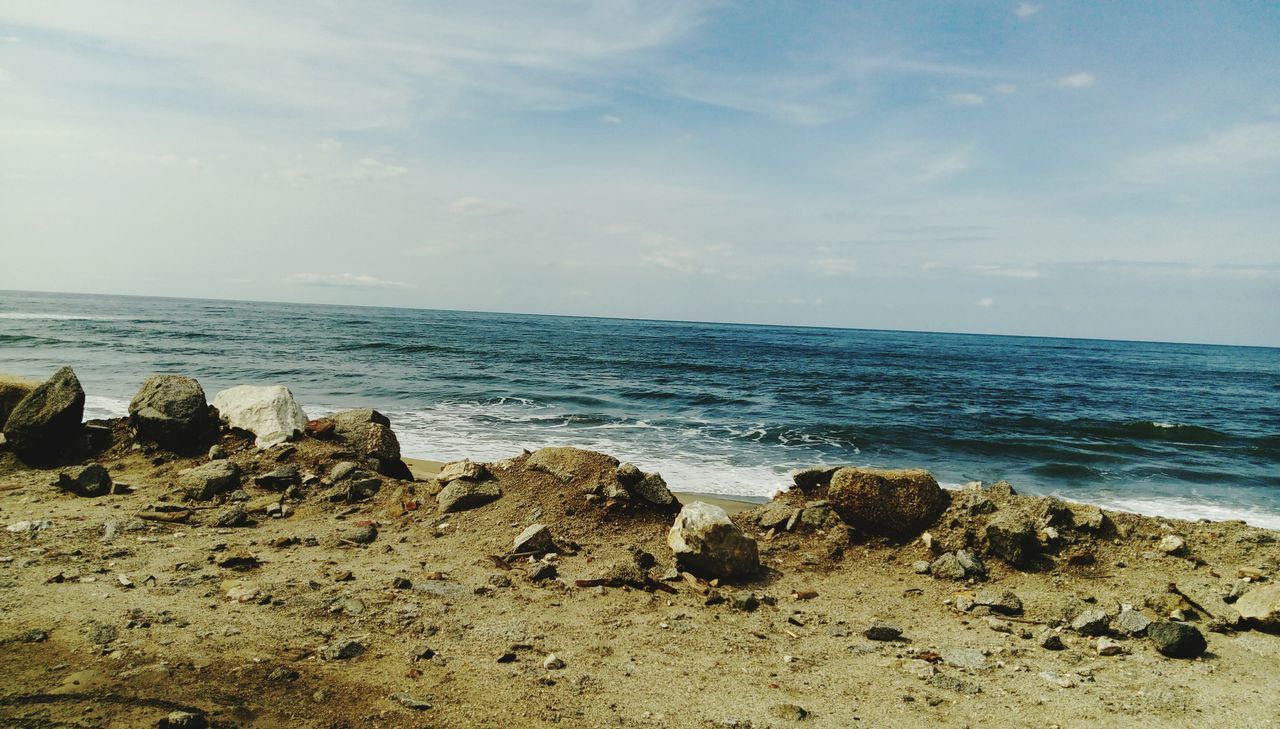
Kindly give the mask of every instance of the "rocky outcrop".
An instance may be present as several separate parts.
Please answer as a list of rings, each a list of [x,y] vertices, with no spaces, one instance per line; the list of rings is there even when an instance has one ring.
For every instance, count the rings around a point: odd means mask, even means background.
[[[50,379],[36,387],[18,402],[5,422],[4,435],[10,448],[24,458],[40,458],[53,456],[65,451],[74,445],[81,431],[85,398],[85,394],[78,379],[71,367],[61,367]]]
[[[899,470],[884,470],[847,467],[839,469],[832,475],[828,492],[828,500],[840,518],[850,525],[866,532],[902,539],[913,537],[937,518],[947,507],[949,498],[929,472],[921,469]]]
[[[548,447],[540,449],[529,456],[524,465],[530,470],[548,473],[564,483],[572,485],[586,485],[590,482],[594,483],[617,480],[616,472],[619,466],[619,461],[611,456],[597,452],[571,447]]]
[[[165,374],[150,376],[142,385],[128,407],[130,420],[140,435],[172,450],[185,450],[201,446],[213,421],[214,415],[211,411],[202,388],[194,378],[180,375]]]
[[[37,381],[6,374],[0,374],[0,429],[2,429],[9,415],[19,402],[42,383]]]
[[[263,449],[286,442],[301,432],[308,422],[307,417],[287,387],[279,385],[273,386],[258,386],[242,385],[223,390],[215,396],[213,404],[220,416],[230,427],[250,432],[256,436],[255,445]]]
[[[1280,633],[1280,585],[1271,584],[1266,586],[1254,587],[1238,599],[1234,606],[1239,615],[1249,626],[1261,630]]]
[[[710,579],[740,577],[756,573],[760,567],[756,542],[741,532],[722,508],[703,502],[692,502],[682,508],[669,532],[667,541],[675,556],[678,566],[696,575]]]
[[[337,412],[325,419],[332,422],[334,435],[349,445],[377,471],[383,475],[404,480],[413,480],[412,474],[401,459],[400,445],[389,420],[385,415],[371,408],[363,408]]]

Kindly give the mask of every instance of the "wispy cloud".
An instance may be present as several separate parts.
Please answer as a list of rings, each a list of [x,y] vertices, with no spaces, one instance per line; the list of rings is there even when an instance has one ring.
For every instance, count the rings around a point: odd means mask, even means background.
[[[976,306],[984,308],[989,308],[993,306],[995,302],[992,297],[984,297],[976,302]]]
[[[1016,5],[1013,12],[1019,19],[1025,19],[1037,14],[1043,9],[1043,6],[1028,2],[1023,2]]]
[[[348,273],[324,274],[303,272],[291,274],[288,278],[288,282],[305,286],[374,289],[405,288],[412,288],[411,284],[405,282],[385,280],[369,275]]]
[[[1081,71],[1064,76],[1058,79],[1057,83],[1059,87],[1078,89],[1087,88],[1092,86],[1096,83],[1096,78],[1094,74],[1089,72]]]
[[[1218,182],[1224,177],[1247,179],[1274,172],[1280,172],[1280,122],[1265,122],[1235,125],[1199,141],[1141,153],[1120,162],[1116,172],[1122,180],[1147,183],[1168,184],[1194,183],[1203,181],[1203,176],[1210,175]]]
[[[947,98],[953,105],[962,106],[979,106],[985,104],[986,98],[982,95],[969,92],[959,92],[950,94]]]
[[[513,206],[496,201],[478,197],[464,197],[453,201],[449,207],[451,213],[460,217],[483,218],[496,217],[510,214],[516,210]]]

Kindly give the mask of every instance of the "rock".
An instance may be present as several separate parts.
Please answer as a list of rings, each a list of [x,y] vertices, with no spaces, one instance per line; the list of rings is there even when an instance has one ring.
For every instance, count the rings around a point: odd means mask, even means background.
[[[966,489],[958,493],[961,508],[970,515],[990,514],[996,511],[997,507],[994,501],[983,491],[976,489]]]
[[[1120,643],[1105,636],[1099,637],[1095,645],[1096,651],[1100,656],[1113,656],[1122,654],[1126,652],[1125,647]]]
[[[601,453],[570,447],[549,447],[540,449],[529,456],[525,463],[527,469],[550,474],[562,482],[573,485],[585,485],[589,483],[605,482],[616,479],[616,470],[619,466],[617,459]]]
[[[760,569],[756,542],[744,534],[736,527],[722,508],[703,502],[693,502],[682,508],[668,534],[667,541],[680,567],[705,578],[729,578],[753,574]]]
[[[224,448],[220,445],[215,444],[208,449],[208,460],[211,461],[226,459],[227,458],[227,454]]]
[[[545,524],[533,524],[527,528],[513,540],[513,552],[519,554],[527,553],[537,556],[557,550],[551,532]]]
[[[427,701],[407,693],[399,692],[391,695],[391,699],[407,708],[418,711],[423,711],[431,709],[432,705]]]
[[[32,380],[8,374],[0,374],[0,430],[2,430],[9,415],[20,401],[38,387],[41,383],[37,380]]]
[[[876,621],[863,631],[863,635],[868,639],[874,641],[896,641],[900,639],[903,633],[903,629],[899,626],[892,623],[881,621]]]
[[[1071,629],[1086,636],[1099,636],[1109,632],[1110,618],[1105,611],[1098,609],[1089,609],[1081,612],[1071,621]]]
[[[803,492],[810,492],[829,485],[833,476],[842,467],[838,466],[821,466],[802,469],[792,473],[793,484]]]
[[[495,481],[480,482],[458,479],[450,483],[442,489],[436,497],[437,503],[441,511],[446,513],[466,510],[478,507],[500,498],[503,492]]]
[[[171,712],[157,724],[158,729],[207,729],[209,725],[207,718],[200,714],[178,710]]]
[[[282,465],[266,473],[260,474],[254,478],[255,484],[261,487],[273,490],[281,491],[287,488],[301,483],[301,478],[297,467],[290,465]]]
[[[837,514],[847,523],[865,532],[900,538],[913,537],[935,520],[947,507],[949,496],[927,471],[919,469],[905,470],[881,470],[846,467],[838,470],[832,475],[828,492],[828,499]]]
[[[967,681],[949,673],[935,673],[925,680],[929,685],[958,693],[972,695],[981,693],[981,687],[977,684],[973,682]]]
[[[15,405],[4,424],[3,434],[10,449],[26,458],[45,458],[63,452],[75,443],[81,433],[85,394],[72,368],[63,366],[45,382],[34,388]]]
[[[645,474],[640,481],[629,487],[630,492],[647,502],[658,506],[669,507],[678,506],[679,502],[671,492],[662,476],[657,473]]]
[[[1038,516],[1041,524],[1047,527],[1056,527],[1073,525],[1073,511],[1064,501],[1052,496],[1041,499]]]
[[[1023,611],[1023,602],[1013,591],[1005,590],[984,589],[977,592],[974,599],[975,605],[988,607],[994,612],[1006,615],[1020,615]]]
[[[213,403],[220,416],[230,427],[250,432],[256,436],[255,445],[262,450],[290,440],[300,433],[307,423],[307,417],[287,387],[281,385],[271,386],[241,385],[221,391],[215,397]]]
[[[94,645],[106,645],[116,640],[118,636],[118,631],[114,626],[103,623],[96,622],[91,624],[86,634],[86,638],[88,642]]]
[[[615,477],[622,486],[629,488],[639,483],[646,475],[636,466],[630,463],[623,463],[615,469]]]
[[[526,572],[526,576],[528,580],[535,583],[554,578],[558,572],[557,566],[549,562],[539,561],[531,565]]]
[[[800,514],[800,523],[810,529],[818,529],[822,527],[826,521],[833,513],[828,501],[824,500],[808,501]]]
[[[771,706],[768,712],[773,716],[780,719],[792,721],[803,721],[809,716],[809,712],[796,704],[785,703]]]
[[[112,491],[112,480],[106,468],[96,462],[60,473],[55,485],[60,489],[85,497],[93,497],[105,495]]]
[[[276,683],[287,683],[296,680],[300,677],[300,673],[294,669],[282,666],[274,669],[267,675],[267,680]]]
[[[330,440],[336,436],[336,423],[330,418],[320,418],[308,421],[304,428],[304,433],[309,436],[319,440]]]
[[[334,431],[337,437],[351,445],[361,456],[370,456],[389,461],[398,461],[401,457],[399,442],[391,428],[391,421],[379,411],[369,408],[363,408],[338,412],[328,417],[334,424]]]
[[[986,577],[985,567],[977,556],[962,550],[952,553],[945,553],[929,565],[929,572],[935,577],[947,579],[961,580],[969,578],[982,579]]]
[[[997,482],[986,489],[987,496],[1000,502],[1007,501],[1009,498],[1017,495],[1016,491],[1009,482],[1003,480]]]
[[[1159,552],[1170,555],[1177,555],[1183,553],[1185,549],[1185,541],[1182,537],[1171,534],[1161,538],[1155,547]]]
[[[1194,658],[1202,654],[1207,647],[1206,640],[1197,628],[1186,623],[1162,621],[1151,623],[1147,630],[1147,635],[1160,653],[1168,657],[1179,658]]]
[[[351,461],[342,461],[337,464],[331,469],[329,478],[331,482],[335,483],[355,474],[359,468],[359,464]]]
[[[984,620],[988,627],[995,632],[1010,634],[1013,632],[1013,627],[1008,621],[1002,620],[993,616],[987,616]]]
[[[214,526],[218,528],[230,528],[242,526],[246,524],[248,520],[248,516],[244,506],[240,504],[236,504],[221,512],[215,519]]]
[[[913,563],[913,572],[917,574],[929,574],[931,570],[931,564],[927,561],[921,560]],[[963,577],[963,571],[961,571],[961,580]]]
[[[455,480],[464,479],[475,481],[484,481],[492,477],[485,464],[465,460],[446,464],[434,478],[443,486]]]
[[[343,538],[348,541],[358,544],[370,544],[376,540],[378,533],[377,527],[369,525],[358,527],[347,533]]]
[[[796,512],[794,508],[782,502],[776,501],[770,501],[757,509],[756,514],[757,523],[763,530],[778,528],[786,524]]]
[[[206,500],[217,494],[232,490],[240,485],[240,471],[234,462],[227,460],[217,460],[182,471],[178,475],[178,484],[186,493],[189,499]]]
[[[543,661],[543,668],[547,670],[561,670],[565,668],[566,664],[564,660],[560,658],[555,654],[548,654]]]
[[[1252,628],[1269,632],[1280,632],[1280,585],[1270,585],[1254,587],[1244,594],[1234,603],[1234,607],[1244,622]]]
[[[735,592],[731,597],[730,602],[735,610],[746,612],[754,611],[759,605],[759,600],[753,593],[745,591]]]
[[[1039,547],[1035,523],[1029,516],[1013,511],[1002,511],[989,520],[985,529],[985,536],[988,552],[1001,558],[1013,565],[1025,565],[1038,551]]]
[[[1123,609],[1111,623],[1111,629],[1118,634],[1134,637],[1143,635],[1153,621],[1140,612],[1127,607]]]
[[[1096,532],[1101,530],[1105,524],[1105,515],[1098,507],[1086,504],[1070,504],[1072,526],[1077,529]]]
[[[334,660],[347,660],[361,655],[366,649],[364,645],[354,640],[347,639],[343,639],[322,647],[318,654],[321,659],[329,661]]]
[[[193,377],[170,375],[153,375],[146,379],[128,406],[129,419],[139,434],[171,450],[186,450],[208,436],[213,420],[203,389]]]
[[[988,667],[987,657],[979,650],[967,648],[953,648],[940,651],[942,661],[948,665],[960,668],[977,669],[984,669]]]
[[[1044,628],[1037,636],[1037,641],[1042,648],[1049,650],[1064,650],[1065,646],[1058,632],[1049,628]]]
[[[365,475],[366,476],[356,476],[347,481],[346,501],[355,502],[371,498],[377,494],[381,489],[382,483],[379,479]]]

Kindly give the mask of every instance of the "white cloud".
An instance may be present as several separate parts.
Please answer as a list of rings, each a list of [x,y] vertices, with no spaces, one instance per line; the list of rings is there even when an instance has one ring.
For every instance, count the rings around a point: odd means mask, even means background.
[[[486,217],[496,217],[514,212],[515,208],[509,205],[495,201],[477,197],[463,197],[452,202],[449,207],[451,212],[456,216],[481,218]]]
[[[1086,88],[1094,85],[1096,78],[1093,73],[1081,71],[1059,78],[1057,82],[1058,86],[1066,88]]]
[[[605,114],[600,117],[600,121],[609,124],[614,125],[621,124],[623,120],[619,117],[615,115],[611,114]]]
[[[339,150],[343,147],[342,143],[332,138],[326,138],[317,144],[317,148],[322,151],[327,152]]]
[[[305,286],[351,288],[381,289],[394,288],[412,288],[411,284],[397,281],[384,280],[370,275],[349,273],[325,274],[304,272],[291,274],[288,278],[289,282]]]
[[[984,308],[989,308],[993,306],[995,302],[993,298],[989,297],[984,297],[976,302],[976,306]]]
[[[384,182],[405,176],[409,173],[409,168],[402,165],[382,161],[369,156],[340,162],[319,164],[302,162],[266,174],[265,178],[282,181],[295,186],[303,186],[309,184],[351,184]]]
[[[985,97],[979,94],[968,92],[951,93],[947,98],[953,105],[962,106],[979,106],[984,104],[986,100]]]
[[[1028,18],[1040,12],[1044,6],[1027,2],[1022,2],[1017,5],[1013,11],[1016,16],[1023,19]]]
[[[1203,182],[1203,176],[1213,176],[1217,182],[1223,177],[1250,178],[1280,170],[1280,122],[1238,124],[1200,141],[1137,155],[1121,162],[1118,167],[1118,176],[1124,180],[1147,183],[1170,183],[1177,184]]]
[[[1009,95],[1017,92],[1018,88],[1015,84],[1009,83],[1001,83],[992,87],[993,91],[1000,94]]]
[[[968,170],[973,165],[971,160],[974,144],[969,144],[938,158],[928,161],[919,177],[919,181],[926,181],[935,182],[950,179]]]
[[[845,258],[825,258],[812,261],[809,266],[822,276],[838,276],[845,275],[857,272],[858,268],[856,261]]]

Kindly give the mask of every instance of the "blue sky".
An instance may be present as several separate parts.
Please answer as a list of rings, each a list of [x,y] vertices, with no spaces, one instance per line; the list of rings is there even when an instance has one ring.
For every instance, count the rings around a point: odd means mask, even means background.
[[[1280,3],[742,2],[211,3],[39,2],[0,6],[0,211],[0,288],[80,291],[708,320],[1280,345]]]

